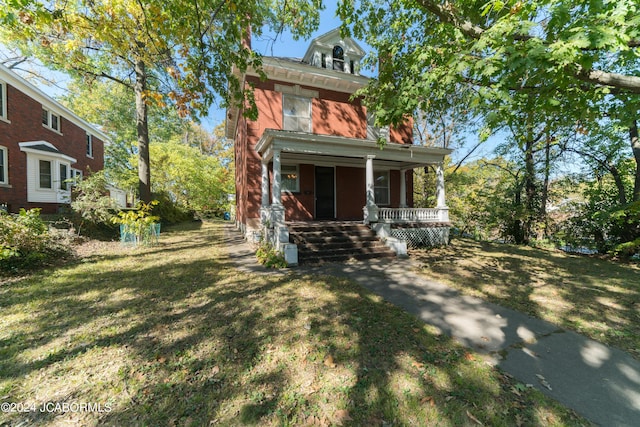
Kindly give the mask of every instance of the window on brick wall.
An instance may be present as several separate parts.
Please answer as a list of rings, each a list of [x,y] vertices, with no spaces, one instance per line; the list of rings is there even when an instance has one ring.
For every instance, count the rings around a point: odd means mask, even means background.
[[[6,147],[0,146],[0,184],[7,185],[8,183],[8,151]]]
[[[374,187],[375,203],[378,205],[390,205],[390,196],[389,175],[389,171],[374,171]]]
[[[303,97],[289,95],[285,94],[283,97],[283,126],[284,130],[288,130],[306,132],[311,132],[311,99]]]
[[[1,81],[0,82],[0,119],[8,120],[7,119],[7,87],[5,82]]]
[[[93,139],[91,134],[87,134],[86,143],[86,153],[87,157],[93,158]]]
[[[299,176],[298,165],[281,165],[281,191],[295,192],[299,192],[300,185]]]
[[[42,124],[46,127],[54,130],[60,132],[60,116],[56,114],[45,108],[43,108],[42,113]]]

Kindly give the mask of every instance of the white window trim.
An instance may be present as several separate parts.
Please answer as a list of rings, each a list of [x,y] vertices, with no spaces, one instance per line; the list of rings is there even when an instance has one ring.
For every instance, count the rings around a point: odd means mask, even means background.
[[[312,99],[308,97],[284,93],[283,92],[282,99],[282,130],[291,130],[289,129],[285,129],[285,125],[284,125],[286,117],[294,117],[292,116],[286,116],[284,107],[285,97],[296,98],[303,100],[308,101],[309,123],[309,129],[305,132],[312,133],[313,131],[313,120],[312,103]],[[301,116],[294,116],[297,117],[303,117]]]
[[[42,123],[43,127],[52,131],[60,135],[62,135],[61,128],[61,115],[52,112],[50,109],[43,106],[42,108],[44,113],[46,110],[47,116],[47,123]],[[57,117],[58,127],[59,128],[55,128],[51,126],[53,116]]]
[[[391,183],[390,178],[391,178],[389,170],[378,170],[374,171],[374,195],[376,189],[381,189],[386,187],[378,186],[376,185],[375,176],[379,174],[386,174],[387,178],[386,183],[387,181],[386,191],[387,189],[387,202],[383,203],[377,200],[375,200],[376,205],[383,206],[388,206],[391,204],[390,191]]]
[[[7,93],[7,85],[5,81],[0,80],[0,85],[1,91],[0,98],[1,96],[0,120],[5,122],[7,123],[11,123],[8,119]]]
[[[299,165],[295,164],[296,165],[290,164],[282,164],[281,167],[281,193],[299,193],[300,191],[300,180]],[[293,167],[295,168],[296,178],[295,185],[295,189],[287,189],[283,188],[282,182],[282,177],[284,174],[284,168],[286,167]]]
[[[87,157],[92,159],[94,158],[93,141],[93,135],[89,133],[87,133],[87,145],[89,149],[87,153],[86,154]]]
[[[3,163],[2,162],[3,168],[3,175],[0,175],[0,185],[3,186],[9,186],[9,175],[8,171],[9,167],[8,156],[8,151],[7,147],[1,146],[0,147],[0,156],[2,157]]]
[[[36,179],[37,189],[40,191],[56,191],[55,181],[55,174],[56,176],[55,169],[56,165],[53,159],[43,158],[37,158],[37,175]],[[41,162],[48,162],[50,166],[50,187],[42,187],[41,174]]]

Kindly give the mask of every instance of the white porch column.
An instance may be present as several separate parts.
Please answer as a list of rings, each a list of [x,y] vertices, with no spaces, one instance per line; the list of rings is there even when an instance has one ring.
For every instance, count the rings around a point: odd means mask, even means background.
[[[262,195],[261,204],[263,208],[269,207],[270,203],[269,202],[269,179],[268,162],[263,159],[261,163],[262,169],[262,178],[261,187]]]
[[[406,170],[401,168],[400,173],[400,208],[405,208],[407,207],[406,186]]]
[[[436,168],[436,190],[437,208],[447,207],[446,206],[445,191],[444,172],[442,163],[439,163]]]
[[[366,158],[366,206],[370,206],[375,205],[374,180],[373,163],[374,155],[368,155]]]
[[[378,221],[378,208],[375,202],[374,182],[373,163],[374,155],[366,155],[366,166],[365,170],[366,178],[366,204],[363,209],[364,217],[364,223],[367,224]]]
[[[282,205],[281,198],[281,150],[274,150],[273,157],[273,172],[272,195],[272,205]]]
[[[439,220],[443,222],[449,222],[449,210],[446,204],[445,191],[444,171],[442,163],[439,163],[436,168],[436,193],[437,205]]]

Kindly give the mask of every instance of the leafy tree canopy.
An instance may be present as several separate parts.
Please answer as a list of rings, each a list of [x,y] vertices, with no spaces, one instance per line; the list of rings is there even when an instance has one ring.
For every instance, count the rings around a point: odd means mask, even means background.
[[[427,110],[433,99],[445,99],[460,83],[469,86],[467,105],[476,111],[484,109],[487,114],[514,92],[533,92],[542,97],[538,107],[556,113],[560,106],[574,106],[569,109],[562,108],[563,114],[580,120],[603,112],[592,111],[607,94],[615,94],[626,108],[618,113],[637,114],[640,89],[640,6],[636,0],[603,1],[559,0],[522,1],[518,0],[448,0],[343,0],[339,7],[339,13],[344,22],[344,30],[366,41],[379,53],[369,61],[379,60],[379,79],[372,82],[367,90],[368,102],[376,107],[381,121],[388,123],[398,123],[405,114],[418,110]],[[489,116],[489,125],[500,123],[499,113]]]

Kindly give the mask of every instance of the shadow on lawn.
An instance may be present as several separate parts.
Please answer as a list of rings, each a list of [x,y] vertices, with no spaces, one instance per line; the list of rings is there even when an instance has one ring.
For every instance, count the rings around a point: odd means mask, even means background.
[[[444,280],[462,291],[483,297],[491,301],[555,323],[561,326],[587,334],[593,339],[622,348],[640,359],[640,269],[589,256],[571,255],[556,251],[464,240],[455,240],[451,246],[427,251],[415,251],[412,255],[423,267],[424,273],[439,280]]]
[[[536,424],[540,413],[559,414],[554,409],[535,406],[524,391],[520,397],[509,391],[510,381],[493,371],[477,371],[480,362],[445,336],[426,332],[420,322],[345,279],[297,274],[261,276],[239,273],[228,258],[214,255],[222,238],[218,231],[210,228],[194,233],[175,233],[160,247],[99,259],[8,285],[2,292],[3,316],[17,315],[0,343],[0,384],[10,384],[0,391],[10,401],[40,400],[62,402],[111,402],[113,410],[102,414],[72,414],[75,422],[115,425],[206,425],[213,421],[225,424],[300,424],[306,421],[360,425],[429,424],[431,419],[446,424],[472,424],[471,412],[490,425],[512,425],[517,418]],[[35,412],[27,414],[12,414],[11,423],[23,420],[39,424],[55,421],[60,414]],[[572,416],[558,415],[561,423],[574,423]],[[337,415],[339,408],[349,412]]]

